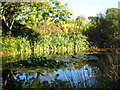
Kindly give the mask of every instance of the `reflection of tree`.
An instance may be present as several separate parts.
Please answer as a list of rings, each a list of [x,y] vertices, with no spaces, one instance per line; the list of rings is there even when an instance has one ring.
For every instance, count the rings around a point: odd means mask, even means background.
[[[3,70],[2,74],[3,80],[3,87],[4,89],[15,88],[22,88],[21,84],[23,83],[21,81],[19,82],[16,81],[14,77],[14,71],[11,71],[7,69],[8,70]]]
[[[56,78],[60,75],[57,74],[54,78],[53,82],[52,80],[50,84],[48,81],[46,81],[40,82],[40,79],[36,77],[32,83],[33,84],[29,84],[28,86],[28,83],[25,85],[27,89],[28,87],[31,88],[62,88],[60,87],[65,88],[72,87],[69,81],[65,81],[59,80]]]
[[[57,74],[56,75],[52,77],[53,79],[49,82],[48,80],[44,80],[42,82],[40,78],[41,76],[46,77],[48,77],[46,76],[50,73],[45,73],[47,74],[39,72],[32,73],[34,72],[25,73],[19,72],[21,73],[16,73],[16,71],[4,70],[3,73],[3,77],[4,75],[3,80],[4,86],[2,87],[7,88],[14,88],[12,87],[17,88],[73,88],[71,87],[76,88],[79,86],[84,87],[91,87],[88,85],[87,84],[87,79],[85,75],[85,71],[83,76],[80,72],[78,72],[79,76],[82,76],[82,79],[86,78],[84,83],[84,80],[83,79],[82,83],[80,78],[79,77],[80,81],[75,84],[74,81],[74,76],[72,76],[69,78],[68,76],[69,80],[58,79],[58,77],[61,75]],[[84,84],[85,82],[86,84]],[[72,82],[74,83],[71,83]]]
[[[2,65],[9,66],[10,65],[14,67],[28,67],[26,68],[33,67],[37,67],[38,66],[52,68],[59,68],[65,66],[65,63],[62,61],[57,61],[52,59],[48,59],[45,57],[40,57],[34,58],[36,57],[32,57],[28,60],[23,60],[11,63],[5,63]]]
[[[2,74],[3,78],[3,88],[5,89],[14,88],[12,89],[17,88],[39,88],[43,87],[43,86],[40,81],[40,77],[39,79],[40,75],[45,75],[39,72],[37,72],[36,77],[31,77],[36,73],[32,74],[34,73],[24,73],[26,74],[22,73],[18,73],[18,74],[14,71],[7,69],[2,71],[4,72],[2,73],[3,75]],[[22,75],[24,78],[21,78]]]
[[[33,78],[28,79],[30,76],[30,72],[28,78],[27,77],[28,80],[24,85],[23,87],[26,88],[40,88],[41,87],[40,84],[40,78],[39,78],[41,74],[40,72],[37,72],[36,77],[31,77]]]
[[[81,86],[82,87],[86,86],[86,87],[92,87],[87,84],[89,82],[87,81],[87,77],[89,78],[92,78],[90,76],[91,75],[91,72],[88,69],[85,70],[85,69],[83,70],[83,74],[81,74],[81,72],[79,72],[77,74],[79,74],[79,76],[82,76],[82,79],[81,78],[77,78],[78,79],[78,82],[76,82],[76,84],[73,82],[74,79],[73,78],[74,78],[74,76],[69,78],[69,80],[58,79],[57,77],[59,77],[59,75],[57,73],[56,76],[53,76],[53,79],[51,80],[51,83],[49,81],[46,81],[44,80],[43,81],[40,79],[41,76],[47,77],[47,74],[49,76],[49,74],[54,72],[54,70],[59,70],[59,69],[63,71],[67,70],[69,68],[68,72],[69,71],[71,72],[74,71],[76,69],[82,70],[84,66],[86,65],[86,62],[82,62],[81,60],[82,60],[83,58],[79,58],[79,59],[73,59],[73,60],[70,60],[71,62],[68,61],[68,62],[66,61],[66,62],[64,62],[64,63],[67,67],[64,67],[62,66],[63,64],[62,64],[63,62],[61,62],[59,61],[58,63],[57,60],[51,60],[51,59],[48,59],[44,57],[35,57],[34,56],[28,59],[28,60],[22,60],[20,62],[16,62],[13,64],[13,67],[14,65],[18,65],[19,66],[21,64],[23,65],[18,68],[20,72],[18,72],[16,73],[16,71],[10,70],[7,71],[7,70],[3,70],[4,73],[3,73],[3,75],[4,76],[3,79],[4,80],[3,83],[5,84],[3,86],[5,89],[6,87],[10,87],[10,84],[11,86],[16,86],[16,89],[17,87],[21,87],[21,88],[66,88],[67,87],[68,88],[69,87],[70,88],[70,87],[78,87],[78,86]],[[56,68],[52,68],[51,70],[49,66],[52,64],[53,64],[54,66],[56,66]],[[39,67],[36,67],[36,65],[39,65],[40,64],[40,65],[43,65],[43,68],[40,68],[40,66]],[[48,67],[46,67],[44,68],[44,64],[46,64],[46,66],[48,65]],[[18,70],[16,69],[16,66],[14,67],[14,70]],[[39,70],[39,71],[37,71],[38,69],[44,69],[44,70]],[[62,67],[59,68],[59,66],[62,66]],[[26,71],[26,73],[22,73]],[[33,65],[33,66],[30,66],[30,65]],[[32,70],[31,67],[33,67]],[[88,70],[88,72],[85,71]],[[86,74],[87,74],[87,77],[86,77]],[[81,83],[81,80],[83,80]],[[34,65],[35,67],[33,67]],[[26,67],[28,67],[27,69]],[[46,74],[44,72],[46,72]],[[24,77],[24,79],[22,79]],[[85,78],[85,80],[83,80]],[[73,83],[71,83],[72,81]],[[58,69],[57,66],[58,66]],[[92,82],[92,81],[89,81]],[[69,67],[68,66],[69,65]],[[23,68],[21,69],[21,68]],[[72,69],[70,70],[70,69]],[[41,64],[40,64],[41,63]],[[30,67],[30,68],[29,68]],[[89,67],[88,67],[89,68]],[[12,68],[13,69],[13,68]],[[74,73],[75,74],[75,73]],[[21,78],[22,77],[22,78]],[[51,78],[51,77],[50,77]],[[86,83],[86,84],[85,83]],[[85,85],[84,85],[85,84]],[[87,85],[88,85],[88,86]]]
[[[74,87],[87,88],[96,87],[96,77],[95,79],[96,75],[95,77],[95,72],[94,72],[90,69],[93,69],[87,65],[83,66],[83,67],[79,69],[71,70],[68,72],[69,71],[65,72],[64,71],[65,76],[66,76],[68,81],[70,81],[70,82],[73,88]]]

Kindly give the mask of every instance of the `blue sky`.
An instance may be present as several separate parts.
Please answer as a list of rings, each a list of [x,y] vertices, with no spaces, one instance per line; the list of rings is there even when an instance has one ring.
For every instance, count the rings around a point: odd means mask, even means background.
[[[96,14],[101,13],[99,12],[104,13],[105,13],[105,9],[106,10],[109,8],[118,8],[118,3],[120,0],[58,0],[62,2],[62,4],[67,3],[68,3],[68,10],[73,13],[73,17],[71,18],[76,18],[78,16],[85,16],[87,18],[89,16],[96,16]]]

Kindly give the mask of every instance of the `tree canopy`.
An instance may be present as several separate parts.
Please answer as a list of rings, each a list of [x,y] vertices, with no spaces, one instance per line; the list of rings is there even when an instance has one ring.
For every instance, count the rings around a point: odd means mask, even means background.
[[[2,18],[4,22],[7,27],[8,31],[11,31],[15,20],[18,19],[23,23],[25,24],[26,23],[33,24],[37,24],[41,21],[44,20],[48,20],[48,19],[54,22],[64,21],[65,22],[71,17],[69,16],[73,14],[69,12],[66,8],[67,8],[67,4],[63,5],[58,1],[54,0],[50,0],[52,1],[44,2],[27,2],[29,3],[21,2],[2,2]]]
[[[88,34],[87,34],[89,38],[89,39],[93,44],[94,45],[101,47],[119,47],[118,41],[119,43],[120,41],[120,31],[118,25],[118,9],[116,8],[109,8],[106,12],[105,14],[99,13],[101,14],[97,14],[99,15],[95,17],[90,17],[88,18],[92,20],[91,21],[92,25],[88,31]]]

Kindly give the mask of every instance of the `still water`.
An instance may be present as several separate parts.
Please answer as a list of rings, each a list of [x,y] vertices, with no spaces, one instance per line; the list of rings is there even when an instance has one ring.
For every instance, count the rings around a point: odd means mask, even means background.
[[[119,66],[118,65],[116,69],[114,66],[114,62],[108,60],[109,58],[105,57],[108,55],[104,52],[76,52],[78,53],[70,52],[52,52],[50,53],[28,54],[22,55],[17,55],[5,57],[3,57],[2,62],[3,63],[2,68],[2,79],[3,85],[2,83],[3,88],[50,88],[110,88],[112,87],[117,88],[119,87],[118,83],[119,77],[119,70],[117,70]],[[114,54],[116,55],[113,55],[115,60],[117,60],[115,63],[115,65],[117,65],[118,59],[120,56],[119,54]],[[112,74],[109,72],[113,72]],[[112,67],[111,65],[112,63]]]

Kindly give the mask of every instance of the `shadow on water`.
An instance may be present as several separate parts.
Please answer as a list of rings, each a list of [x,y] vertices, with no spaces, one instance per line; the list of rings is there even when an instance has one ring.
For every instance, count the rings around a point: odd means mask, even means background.
[[[110,52],[113,56],[107,53],[95,54],[88,54],[81,52],[80,52],[75,55],[73,54],[75,53],[63,54],[59,53],[55,54],[45,54],[25,55],[24,56],[20,55],[12,57],[7,57],[3,58],[3,69],[2,73],[3,87],[4,89],[11,88],[112,88],[118,88],[119,86],[118,82],[119,78],[119,73],[120,75],[118,68],[119,70],[118,58],[120,57],[118,53],[114,55]],[[111,59],[113,58],[114,60]]]

